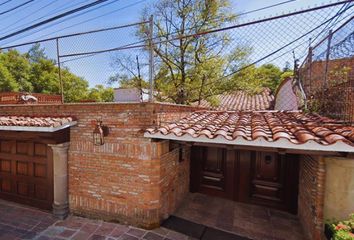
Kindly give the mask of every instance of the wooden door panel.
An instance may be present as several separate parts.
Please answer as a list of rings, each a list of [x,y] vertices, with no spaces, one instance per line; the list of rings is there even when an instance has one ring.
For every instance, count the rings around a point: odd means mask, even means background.
[[[12,149],[13,141],[1,141],[0,144],[0,152],[5,153],[11,153]]]
[[[227,164],[226,159],[226,153],[225,149],[220,148],[200,147],[196,147],[192,150],[191,161],[191,175],[192,173],[191,182],[191,190],[222,197],[229,197],[229,191],[230,187],[228,184]]]
[[[27,142],[16,141],[16,152],[17,154],[28,155],[29,151],[29,143]]]
[[[0,172],[9,173],[11,172],[11,161],[9,160],[4,160],[0,159]]]
[[[0,179],[0,190],[1,192],[5,192],[10,193],[12,189],[11,184],[12,186],[11,180],[7,179]]]
[[[281,190],[281,186],[272,186],[269,184],[264,184],[260,182],[255,182],[254,180],[253,185],[253,190],[252,197],[264,199],[279,202],[281,202],[281,196],[282,198]]]
[[[265,152],[255,152],[252,161],[253,168],[252,187],[252,194],[251,196],[253,201],[262,200],[268,200],[270,205],[271,203],[275,205],[284,203],[284,198],[283,189],[284,185],[283,172],[284,165],[281,158],[277,153]]]
[[[206,153],[203,157],[202,164],[202,168],[201,183],[203,187],[208,188],[219,190],[221,191],[225,191],[225,164],[226,164],[223,150],[218,148],[208,148],[207,150],[206,148]]]
[[[49,153],[47,145],[42,143],[36,143],[32,141],[9,141],[0,139],[0,198],[21,203],[23,203],[45,209],[50,209],[53,201],[53,180],[52,159]]]

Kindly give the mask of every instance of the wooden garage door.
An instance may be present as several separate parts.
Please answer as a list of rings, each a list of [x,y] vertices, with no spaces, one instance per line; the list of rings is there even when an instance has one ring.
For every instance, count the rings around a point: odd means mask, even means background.
[[[50,147],[43,143],[38,143],[34,141],[8,140],[0,140],[0,198],[37,207],[43,209],[51,209],[53,200],[53,177],[52,154]]]

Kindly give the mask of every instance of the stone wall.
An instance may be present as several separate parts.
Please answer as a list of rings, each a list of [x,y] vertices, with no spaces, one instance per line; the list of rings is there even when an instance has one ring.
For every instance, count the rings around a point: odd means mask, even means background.
[[[106,104],[89,103],[83,104],[12,106],[0,106],[1,115],[57,116],[72,116],[77,118],[78,124],[71,128],[68,168],[69,174],[69,200],[70,210],[75,214],[131,224],[147,228],[151,228],[159,224],[161,217],[171,212],[175,207],[180,196],[185,190],[179,189],[178,181],[174,182],[179,174],[186,174],[188,161],[177,165],[172,164],[176,162],[177,150],[168,152],[164,155],[159,155],[160,143],[151,140],[143,137],[144,129],[164,120],[164,116],[170,116],[180,117],[195,109],[185,106],[180,106],[165,104],[140,103],[122,104],[112,103]],[[104,125],[109,128],[109,134],[105,139],[105,144],[101,146],[94,146],[92,142],[92,133],[94,129],[96,119],[102,119]],[[166,202],[166,193],[172,199]]]
[[[319,240],[323,238],[323,229],[324,219],[323,214],[325,178],[325,163],[323,158],[318,156],[313,156],[301,155],[300,164],[299,185],[298,208],[298,216],[303,228],[309,239],[314,240]]]
[[[325,157],[326,167],[326,184],[325,191],[324,214],[324,219],[330,219],[334,218],[338,220],[343,220],[348,219],[349,215],[350,214],[354,213],[354,157],[349,158],[329,157]]]

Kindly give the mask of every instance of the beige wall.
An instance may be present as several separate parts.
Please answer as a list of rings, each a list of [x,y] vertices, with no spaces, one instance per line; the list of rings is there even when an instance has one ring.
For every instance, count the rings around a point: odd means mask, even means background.
[[[326,166],[326,182],[325,193],[324,214],[324,218],[327,219],[336,218],[334,219],[342,220],[348,218],[348,214],[354,213],[354,158],[327,157],[325,158]]]

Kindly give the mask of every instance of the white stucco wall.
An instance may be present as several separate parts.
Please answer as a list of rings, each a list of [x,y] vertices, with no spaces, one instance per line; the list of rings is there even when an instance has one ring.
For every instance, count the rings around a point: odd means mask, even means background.
[[[324,218],[329,219],[334,218],[338,220],[343,220],[348,218],[350,213],[354,213],[354,157],[350,158],[328,157],[325,158],[326,166],[326,185],[325,190],[324,213]]]

